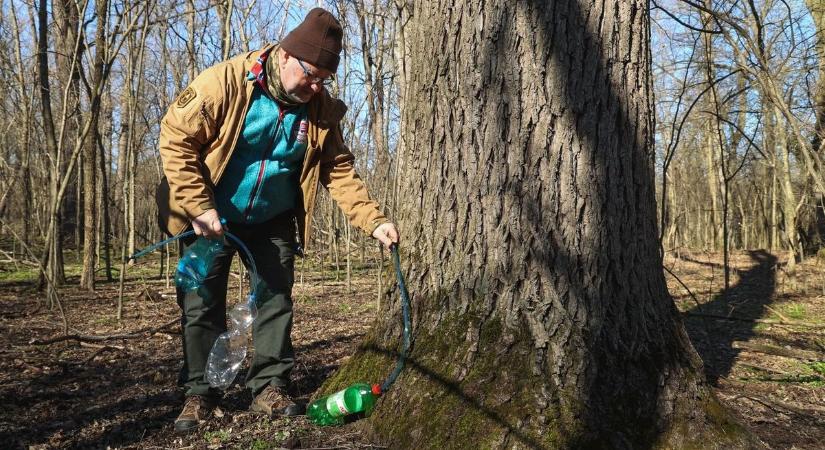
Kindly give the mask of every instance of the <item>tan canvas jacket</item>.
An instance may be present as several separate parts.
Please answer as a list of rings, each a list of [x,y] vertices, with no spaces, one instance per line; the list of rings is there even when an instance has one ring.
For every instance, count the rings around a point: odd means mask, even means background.
[[[215,208],[213,190],[221,178],[241,132],[255,82],[247,79],[247,74],[261,53],[270,47],[240,55],[205,70],[179,95],[161,121],[159,145],[165,177],[157,191],[160,226],[174,236],[186,230],[191,220],[209,209]],[[354,169],[354,157],[344,143],[339,123],[347,109],[342,101],[332,98],[325,89],[308,103],[308,144],[300,177],[301,197],[296,213],[301,240],[307,244],[311,229],[311,218],[319,182],[326,188],[353,225],[370,235],[379,225],[388,221],[368,194],[366,187]]]

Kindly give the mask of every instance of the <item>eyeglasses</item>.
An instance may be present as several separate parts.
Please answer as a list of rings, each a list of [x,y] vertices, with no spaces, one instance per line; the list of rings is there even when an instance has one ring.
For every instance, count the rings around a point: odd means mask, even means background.
[[[321,84],[327,87],[333,86],[334,78],[334,74],[326,78],[321,78],[314,75],[310,72],[300,59],[295,58],[299,64],[305,75],[311,83],[316,84]]]

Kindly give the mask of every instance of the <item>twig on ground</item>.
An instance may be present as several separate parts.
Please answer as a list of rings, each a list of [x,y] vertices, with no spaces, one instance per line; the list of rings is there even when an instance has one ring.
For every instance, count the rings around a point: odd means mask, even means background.
[[[738,395],[733,398],[745,398],[761,404],[776,412],[782,412],[777,410],[777,407],[797,414],[812,418],[821,423],[822,420],[811,412],[821,413],[825,413],[825,407],[814,405],[797,406],[780,400],[773,399],[769,400],[765,398],[753,395]]]
[[[776,369],[762,366],[751,363],[738,363],[743,367],[760,371],[789,376],[793,374]]]
[[[734,316],[730,316],[715,314],[691,312],[683,312],[683,314],[691,316],[712,318],[725,320],[736,321],[771,324],[790,326],[796,326],[810,328],[825,329],[825,324],[819,324],[791,321],[793,322],[788,322],[779,320],[767,319],[757,319],[745,318]]]
[[[109,351],[123,351],[125,347],[118,346],[114,346],[106,345],[101,347],[91,355],[84,360],[82,364],[87,364],[93,360],[98,356],[103,353]],[[91,345],[90,343],[85,345]]]
[[[822,355],[812,351],[792,349],[765,344],[740,341],[735,341],[731,344],[732,348],[746,350],[775,356],[779,356],[803,360],[810,361],[818,361],[822,359]]]
[[[126,339],[134,339],[143,337],[145,332],[151,335],[180,322],[178,317],[159,326],[146,328],[130,333],[110,335],[80,335],[76,334],[60,336],[42,340],[32,340],[29,344],[36,345],[46,345],[69,340],[74,340],[84,342],[102,342],[111,340]]]
[[[786,322],[794,322],[790,319],[789,319],[778,311],[768,305],[765,305],[766,308],[774,313],[782,320]]]

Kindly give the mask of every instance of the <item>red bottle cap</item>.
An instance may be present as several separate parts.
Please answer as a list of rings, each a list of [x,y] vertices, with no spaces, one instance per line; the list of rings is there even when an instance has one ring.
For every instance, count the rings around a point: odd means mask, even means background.
[[[372,393],[377,396],[381,395],[382,393],[380,385],[376,384],[373,384],[371,388]]]

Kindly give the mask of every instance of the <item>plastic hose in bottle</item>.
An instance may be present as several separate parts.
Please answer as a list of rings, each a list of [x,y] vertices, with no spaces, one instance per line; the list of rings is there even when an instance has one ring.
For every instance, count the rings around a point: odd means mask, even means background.
[[[395,369],[382,384],[355,383],[340,391],[313,401],[307,408],[307,416],[311,422],[321,426],[338,425],[344,424],[347,417],[361,413],[368,416],[372,411],[379,396],[386,392],[395,381],[403,369],[410,345],[410,303],[409,296],[401,269],[399,253],[397,243],[390,246],[401,299],[402,315],[403,337],[402,347],[397,360]]]
[[[245,302],[236,304],[229,313],[228,329],[218,337],[212,347],[207,361],[205,377],[212,387],[226,390],[231,385],[238,373],[247,353],[248,339],[248,331],[257,316],[256,296],[259,283],[258,272],[250,251],[241,240],[229,232],[225,232],[225,236],[234,242],[247,258],[249,265],[251,291]],[[200,237],[187,250],[179,261],[175,278],[177,286],[186,292],[200,289],[215,257],[224,244],[223,239],[213,240]],[[189,231],[152,245],[128,258],[133,260],[171,242],[193,235],[194,231]]]

